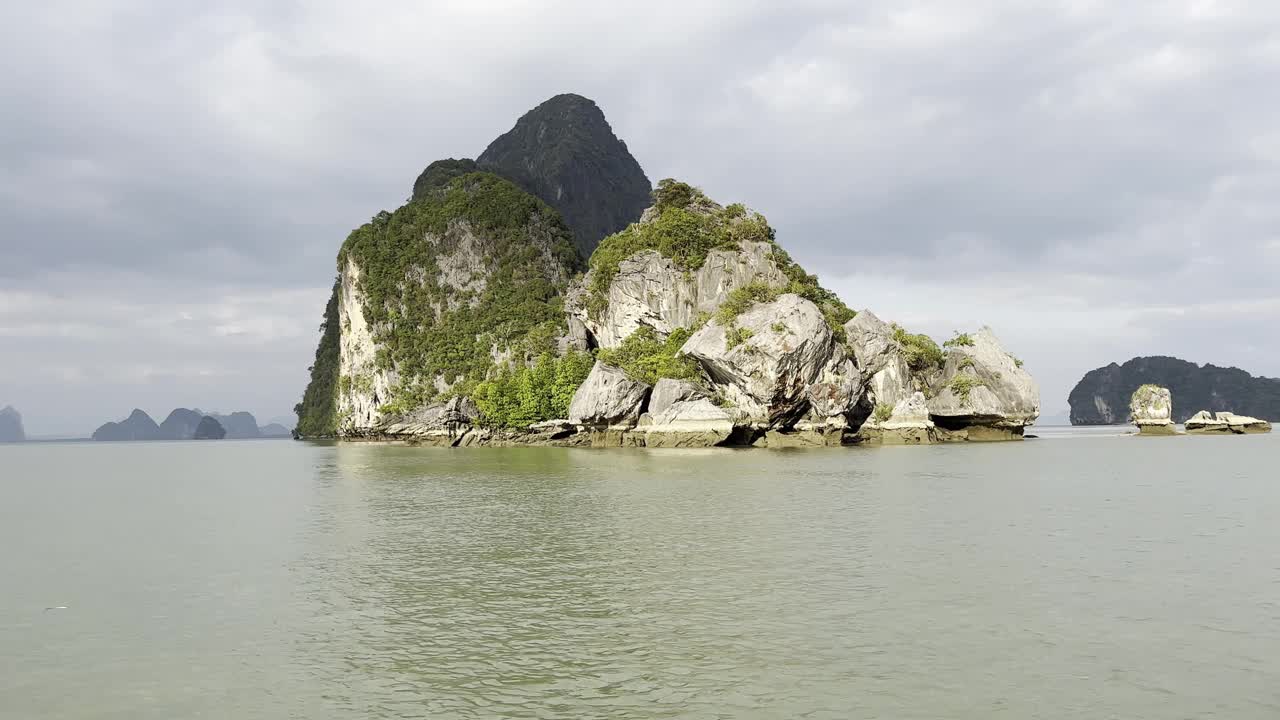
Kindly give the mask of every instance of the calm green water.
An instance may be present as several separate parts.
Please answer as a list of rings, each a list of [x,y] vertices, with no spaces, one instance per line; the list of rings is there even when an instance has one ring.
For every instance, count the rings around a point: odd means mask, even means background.
[[[1280,703],[1280,436],[1145,439],[1061,433],[1023,444],[809,451],[692,451],[448,450],[277,442],[26,445],[0,447],[0,718],[1090,718],[1278,718]]]

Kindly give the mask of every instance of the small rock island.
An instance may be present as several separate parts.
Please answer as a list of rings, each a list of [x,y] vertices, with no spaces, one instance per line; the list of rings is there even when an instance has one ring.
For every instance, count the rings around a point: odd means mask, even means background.
[[[1137,426],[1140,435],[1180,435],[1172,418],[1173,396],[1169,389],[1152,384],[1145,384],[1134,392],[1130,401],[1130,419]],[[1236,435],[1269,433],[1272,425],[1267,421],[1223,411],[1214,413],[1207,410],[1201,410],[1185,422],[1186,434],[1232,434]]]
[[[941,343],[848,305],[788,256],[764,216],[738,203],[721,204],[691,184],[670,178],[652,185],[595,103],[578,95],[558,95],[529,112],[475,160],[434,161],[417,177],[409,203],[354,230],[337,252],[337,281],[327,304],[309,384],[297,408],[299,436],[383,440],[450,446],[537,444],[604,447],[813,446],[1019,440],[1040,414],[1039,386],[987,327]]]
[[[23,442],[26,437],[21,415],[13,406],[7,406],[0,410],[0,442]]]

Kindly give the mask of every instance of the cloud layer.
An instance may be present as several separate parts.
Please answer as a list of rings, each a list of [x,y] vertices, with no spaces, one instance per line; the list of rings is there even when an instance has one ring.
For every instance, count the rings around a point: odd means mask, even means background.
[[[1141,354],[1171,354],[1280,376],[1280,341],[1269,331],[1280,317],[1280,105],[1271,89],[1280,67],[1280,5],[1244,1],[1022,2],[1007,0],[771,3],[385,2],[376,10],[344,2],[59,2],[0,8],[0,104],[7,130],[0,142],[0,347],[0,403],[21,407],[31,432],[80,434],[137,406],[161,414],[177,404],[284,415],[302,391],[337,247],[350,228],[405,199],[414,176],[433,158],[475,155],[524,111],[552,94],[570,90],[595,98],[651,177],[681,176],[725,201],[742,200],[768,214],[788,249],[851,302],[935,335],[990,323],[1042,382],[1046,411],[1060,411],[1073,381],[1095,366]]]

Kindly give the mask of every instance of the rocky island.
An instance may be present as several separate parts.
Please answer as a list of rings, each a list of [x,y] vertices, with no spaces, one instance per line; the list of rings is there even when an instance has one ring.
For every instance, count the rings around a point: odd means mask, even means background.
[[[1134,391],[1130,401],[1130,420],[1137,426],[1140,435],[1180,435],[1172,418],[1173,396],[1169,389],[1152,384],[1145,384]],[[1194,435],[1227,434],[1237,435],[1269,433],[1272,428],[1269,422],[1252,417],[1239,415],[1225,411],[1213,412],[1201,410],[1185,421],[1185,433]]]
[[[23,442],[26,438],[21,414],[11,406],[7,406],[0,410],[0,442]]]
[[[1100,425],[1123,424],[1127,421],[1126,408],[1131,395],[1142,385],[1149,384],[1170,389],[1174,401],[1170,418],[1177,423],[1185,422],[1201,409],[1216,412],[1232,411],[1272,421],[1280,420],[1280,379],[1256,377],[1241,369],[1219,367],[1211,364],[1199,365],[1172,357],[1153,356],[1134,358],[1122,364],[1113,364],[1088,372],[1069,394],[1070,420],[1073,425]]]
[[[789,257],[764,216],[739,204],[720,204],[690,184],[668,178],[654,189],[594,103],[577,95],[560,95],[535,108],[475,161],[453,159],[432,163],[417,179],[410,202],[354,230],[338,252],[337,271],[307,389],[297,407],[299,436],[386,439],[450,446],[532,444],[614,447],[799,446],[1020,439],[1039,413],[1038,385],[988,328],[957,335],[943,344],[850,307]]]

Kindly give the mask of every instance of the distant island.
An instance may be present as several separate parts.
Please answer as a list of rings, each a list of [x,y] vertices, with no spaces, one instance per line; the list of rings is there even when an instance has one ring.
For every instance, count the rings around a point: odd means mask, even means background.
[[[197,409],[177,408],[170,412],[163,422],[158,424],[144,411],[136,409],[125,419],[104,424],[94,431],[92,439],[98,441],[141,441],[164,440],[218,439],[286,438],[292,435],[290,430],[275,423],[260,428],[254,416],[247,412],[236,412],[226,415],[212,413],[206,414]]]
[[[21,414],[11,406],[6,406],[0,412],[0,442],[23,442],[26,438]]]
[[[1280,421],[1280,379],[1256,377],[1241,369],[1207,364],[1201,366],[1172,356],[1135,357],[1121,365],[1114,363],[1088,372],[1069,394],[1070,420],[1073,425],[1111,425],[1128,423],[1130,414],[1130,400],[1136,390],[1146,384],[1169,389],[1172,395],[1171,417],[1173,422],[1184,423],[1201,411],[1238,413],[1269,421]]]

